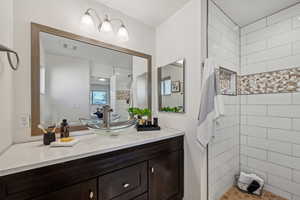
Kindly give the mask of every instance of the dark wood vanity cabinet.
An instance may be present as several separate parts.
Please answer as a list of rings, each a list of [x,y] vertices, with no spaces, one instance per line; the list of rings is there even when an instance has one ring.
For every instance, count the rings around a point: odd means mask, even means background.
[[[178,137],[112,152],[53,165],[16,174],[0,177],[0,200],[181,200],[183,197],[183,151],[183,136]]]
[[[87,181],[59,190],[58,191],[43,195],[40,197],[32,199],[34,200],[97,200],[97,183],[96,179],[92,179],[94,180]]]

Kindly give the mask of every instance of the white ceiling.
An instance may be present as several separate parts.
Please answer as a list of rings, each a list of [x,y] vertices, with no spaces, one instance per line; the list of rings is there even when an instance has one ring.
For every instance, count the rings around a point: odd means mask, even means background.
[[[111,8],[118,10],[124,14],[131,17],[136,19],[146,24],[154,27],[159,25],[178,10],[185,4],[190,0],[95,0]]]
[[[292,5],[298,2],[300,2],[300,0],[214,0],[216,4],[224,10],[226,14],[230,16],[235,22],[241,26],[244,26],[261,18],[269,15],[282,9]]]

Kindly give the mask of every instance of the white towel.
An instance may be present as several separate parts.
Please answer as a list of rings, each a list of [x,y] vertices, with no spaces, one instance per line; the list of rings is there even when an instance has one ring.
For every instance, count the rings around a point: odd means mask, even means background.
[[[264,180],[255,174],[249,174],[242,172],[241,171],[237,185],[241,190],[246,191],[247,191],[248,186],[255,180],[256,181],[260,184],[260,189],[259,187],[256,191],[252,192],[257,195],[260,195],[262,191],[264,184]]]
[[[212,59],[206,59],[204,68],[201,91],[201,97],[199,115],[198,119],[197,136],[198,142],[203,149],[205,149],[207,145],[210,141],[214,134],[214,126],[217,119],[224,115],[224,105],[223,101],[222,96],[217,94],[216,71],[217,67],[215,63]]]

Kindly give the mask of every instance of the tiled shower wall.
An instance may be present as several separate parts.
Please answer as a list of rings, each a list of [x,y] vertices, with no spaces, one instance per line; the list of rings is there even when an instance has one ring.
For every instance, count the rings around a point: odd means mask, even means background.
[[[234,175],[239,172],[239,97],[233,96],[224,96],[225,102],[226,117],[221,119],[216,127],[215,137],[209,147],[209,190],[210,200],[218,200],[223,193],[227,191],[234,183]],[[234,71],[239,71],[239,38],[239,30],[211,1],[209,4],[209,43],[208,47],[209,51],[209,57],[215,59],[218,65],[225,67]]]
[[[246,95],[241,95],[241,170],[257,173],[264,177],[266,181],[266,189],[274,193],[290,199],[296,200],[300,200],[300,93],[281,93],[277,94],[268,94]],[[241,74],[248,74],[278,70],[296,67],[300,67],[300,4],[296,5],[241,29]]]

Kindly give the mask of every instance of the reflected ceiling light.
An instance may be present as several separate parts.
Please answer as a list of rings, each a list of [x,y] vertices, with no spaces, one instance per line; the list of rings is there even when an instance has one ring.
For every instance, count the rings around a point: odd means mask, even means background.
[[[90,8],[89,8],[82,17],[81,22],[81,23],[86,25],[93,26],[95,25],[94,22],[92,15],[93,14],[94,14],[98,21],[98,31],[106,33],[111,32],[113,31],[112,22],[117,21],[115,22],[119,22],[120,25],[117,34],[117,38],[118,36],[119,40],[124,42],[129,40],[129,36],[128,31],[124,24],[124,22],[120,19],[109,19],[108,15],[105,15],[104,20],[102,20],[102,19],[94,9]]]
[[[300,16],[299,16],[297,18],[300,22]]]
[[[97,80],[104,82],[107,80],[104,78],[100,78]]]
[[[184,61],[185,60],[179,60],[175,62],[178,64],[179,64],[183,65]]]

